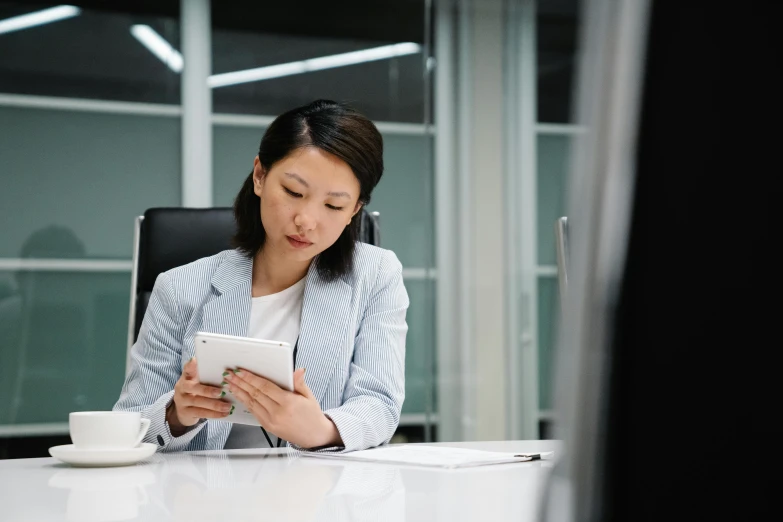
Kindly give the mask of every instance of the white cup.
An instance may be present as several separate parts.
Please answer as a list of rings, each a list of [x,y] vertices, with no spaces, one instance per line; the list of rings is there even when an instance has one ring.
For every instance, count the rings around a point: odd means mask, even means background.
[[[141,418],[140,412],[92,411],[94,412],[72,412],[69,416],[69,426],[72,442],[77,449],[96,450],[105,450],[128,449],[137,447],[145,436],[150,425],[150,420]]]

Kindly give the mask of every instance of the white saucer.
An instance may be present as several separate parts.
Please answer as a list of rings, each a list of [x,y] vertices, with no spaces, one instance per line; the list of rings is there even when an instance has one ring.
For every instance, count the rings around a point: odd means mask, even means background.
[[[49,452],[51,456],[68,464],[79,467],[99,467],[126,466],[134,464],[154,454],[158,445],[147,443],[142,443],[137,447],[128,449],[108,450],[87,450],[75,448],[73,444],[57,446],[49,448]]]

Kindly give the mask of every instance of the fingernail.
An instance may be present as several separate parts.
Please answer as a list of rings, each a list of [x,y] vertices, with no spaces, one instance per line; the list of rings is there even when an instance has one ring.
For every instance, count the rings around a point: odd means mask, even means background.
[[[223,378],[224,377],[230,374],[229,373],[228,371],[224,372],[222,374]]]
[[[229,410],[229,415],[232,415],[235,408],[234,404],[233,406],[232,404],[230,411]]]
[[[192,356],[189,360],[188,362],[192,362],[195,358],[195,356]]]
[[[233,370],[234,374],[239,374],[240,372],[240,370],[239,369],[235,369]]]
[[[221,398],[225,396],[226,394],[225,390],[221,391],[221,392],[219,397]]]
[[[220,385],[223,386],[227,385],[228,383],[226,381],[222,381]]]

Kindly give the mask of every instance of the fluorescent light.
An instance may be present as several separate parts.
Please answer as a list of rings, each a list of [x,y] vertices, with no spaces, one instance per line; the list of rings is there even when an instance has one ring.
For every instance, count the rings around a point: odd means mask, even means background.
[[[407,42],[340,54],[269,66],[213,75],[208,78],[208,85],[213,88],[282,77],[314,71],[327,69],[415,54],[421,52],[421,46],[415,43]]]
[[[175,49],[160,35],[148,25],[133,25],[130,30],[133,36],[138,40],[151,52],[164,63],[173,71],[178,73],[182,71],[183,67],[183,58],[180,52]]]
[[[65,19],[79,15],[81,11],[78,7],[68,5],[59,6],[9,18],[0,21],[0,34],[12,32]]]

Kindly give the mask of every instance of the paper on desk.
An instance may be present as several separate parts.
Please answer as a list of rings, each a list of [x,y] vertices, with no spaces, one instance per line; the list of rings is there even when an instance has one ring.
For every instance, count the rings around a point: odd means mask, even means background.
[[[424,466],[454,468],[529,461],[535,459],[534,455],[539,455],[543,459],[551,458],[554,452],[530,453],[510,453],[438,446],[400,445],[395,445],[365,450],[339,454],[333,453],[305,453],[305,455],[313,457],[369,462],[376,462]]]

